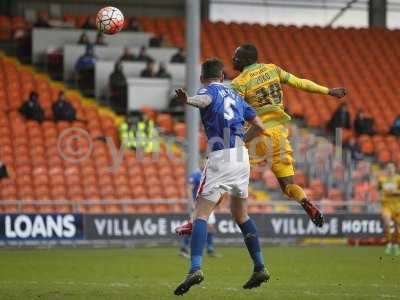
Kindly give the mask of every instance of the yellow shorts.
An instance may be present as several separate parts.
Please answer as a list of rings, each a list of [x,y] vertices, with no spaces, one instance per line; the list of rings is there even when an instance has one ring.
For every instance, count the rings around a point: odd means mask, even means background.
[[[271,169],[277,178],[285,177],[294,175],[294,166],[293,151],[288,138],[288,130],[284,125],[280,125],[267,129],[259,136],[247,144],[249,151],[250,162],[253,166],[267,163],[271,165]]]
[[[400,223],[400,200],[385,200],[387,201],[382,201],[382,207],[381,212],[383,217],[389,218],[393,220],[397,223]]]

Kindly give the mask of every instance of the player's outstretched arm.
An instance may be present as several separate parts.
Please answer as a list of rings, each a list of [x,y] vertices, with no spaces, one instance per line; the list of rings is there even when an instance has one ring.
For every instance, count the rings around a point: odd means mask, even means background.
[[[341,87],[333,88],[330,89],[324,86],[318,84],[310,80],[296,77],[296,76],[277,67],[281,82],[302,90],[313,93],[317,93],[321,94],[330,95],[337,98],[341,98],[345,96],[347,92],[345,88]]]
[[[256,137],[262,132],[265,130],[265,127],[261,119],[257,116],[255,116],[252,120],[248,120],[246,121],[252,125],[247,131],[245,134],[244,138],[244,142],[246,143],[250,141]]]
[[[203,108],[209,105],[212,101],[211,97],[208,94],[196,95],[192,97],[188,97],[187,92],[182,89],[176,89],[175,92],[178,99],[182,102],[189,105],[200,108]]]

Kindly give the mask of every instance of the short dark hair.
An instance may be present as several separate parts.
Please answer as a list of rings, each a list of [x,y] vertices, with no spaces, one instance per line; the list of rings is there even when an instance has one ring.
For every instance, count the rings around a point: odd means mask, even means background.
[[[223,73],[224,66],[222,62],[215,58],[211,58],[213,59],[207,59],[207,60],[203,62],[202,67],[201,74],[203,78],[203,79],[207,79],[220,78]]]
[[[247,43],[249,44],[244,44],[240,46],[241,50],[241,57],[250,61],[252,61],[256,62],[258,59],[258,52],[256,47],[252,44]]]

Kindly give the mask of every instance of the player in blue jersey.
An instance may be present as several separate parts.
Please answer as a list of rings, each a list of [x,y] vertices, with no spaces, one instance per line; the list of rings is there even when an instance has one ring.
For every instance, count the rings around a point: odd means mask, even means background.
[[[205,278],[201,270],[203,250],[205,246],[207,237],[207,221],[211,213],[224,194],[228,191],[231,197],[231,213],[243,233],[245,243],[254,264],[253,272],[249,280],[244,284],[243,288],[250,289],[259,286],[270,278],[265,268],[256,226],[247,214],[246,203],[247,203],[250,168],[248,152],[244,143],[254,138],[265,129],[262,122],[256,115],[255,110],[248,105],[237,93],[222,84],[224,78],[223,73],[223,65],[218,59],[209,59],[202,64],[201,79],[202,87],[196,96],[190,97],[181,89],[176,91],[178,98],[185,103],[199,108],[202,122],[208,139],[208,158],[203,172],[200,186],[197,195],[193,217],[193,225],[191,237],[191,256],[189,273],[183,281],[174,291],[175,295],[184,295],[193,285],[201,283]],[[244,126],[245,120],[252,125],[248,131],[244,133]]]
[[[216,219],[214,212],[212,212],[209,217],[208,222],[207,245],[206,243],[207,250],[207,254],[211,257],[221,257],[215,250],[214,239]],[[192,196],[192,200],[195,201],[197,196],[197,194],[201,181],[202,174],[201,170],[196,170],[188,177],[188,181],[190,188],[190,192]],[[180,247],[180,255],[186,258],[190,258],[190,235],[184,235]]]

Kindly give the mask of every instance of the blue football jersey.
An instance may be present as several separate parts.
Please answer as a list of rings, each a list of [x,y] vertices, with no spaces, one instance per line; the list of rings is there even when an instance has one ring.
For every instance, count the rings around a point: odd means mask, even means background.
[[[197,191],[198,191],[201,180],[202,174],[199,170],[197,171],[195,171],[189,176],[188,181],[192,186],[192,199],[195,200],[197,195]]]
[[[211,104],[204,108],[200,108],[200,112],[201,118],[209,144],[212,143],[212,147],[211,151],[215,151],[235,147],[235,140],[237,136],[243,139],[244,133],[244,122],[253,119],[256,115],[255,110],[246,103],[239,94],[230,88],[225,86],[221,83],[214,82],[202,88],[198,91],[198,95],[209,95],[212,100]]]

